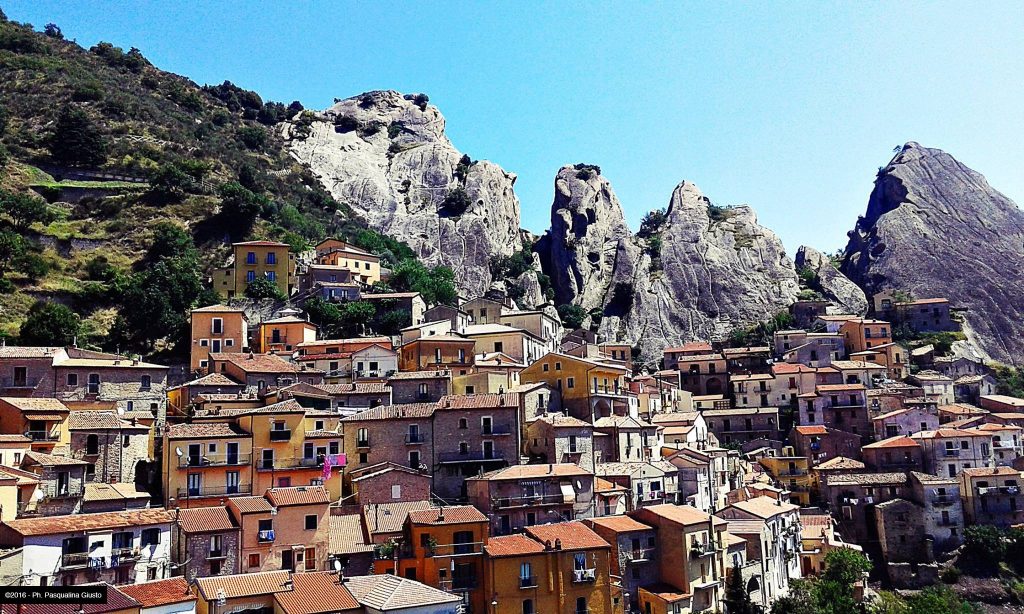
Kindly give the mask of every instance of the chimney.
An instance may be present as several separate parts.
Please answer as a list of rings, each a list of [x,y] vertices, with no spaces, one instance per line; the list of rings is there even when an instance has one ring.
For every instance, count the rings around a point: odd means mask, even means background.
[[[552,549],[552,545],[550,540],[545,540],[544,545],[545,550],[550,550]]]
[[[251,349],[248,356],[249,361],[254,359],[254,353]]]
[[[444,510],[443,506],[438,509],[438,516],[437,521],[442,523],[445,519],[444,514]]]
[[[562,548],[562,543],[560,538],[556,538],[554,545],[554,549],[557,550],[561,550]]]

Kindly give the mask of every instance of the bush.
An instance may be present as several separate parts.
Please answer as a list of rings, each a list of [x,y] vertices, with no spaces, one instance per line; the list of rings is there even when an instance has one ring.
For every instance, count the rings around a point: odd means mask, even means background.
[[[729,207],[723,207],[708,203],[707,208],[709,218],[713,222],[721,222],[725,221],[730,217],[731,211]]]
[[[454,173],[459,182],[465,184],[470,168],[474,163],[468,155],[463,155],[457,165]]]
[[[593,176],[601,174],[601,169],[599,166],[579,163],[572,167],[577,171],[576,176],[577,178],[585,181],[590,179]]]
[[[667,214],[666,209],[662,208],[647,213],[643,218],[637,236],[642,237],[650,237],[659,231],[664,223],[667,221]]]
[[[64,38],[63,34],[60,28],[56,24],[52,23],[48,23],[44,28],[44,34],[48,37],[60,40],[63,40]]]
[[[426,303],[431,306],[440,304],[455,305],[458,295],[454,280],[454,273],[450,268],[441,266],[427,269],[419,260],[408,259],[401,262],[393,269],[389,282],[392,289],[397,292],[419,292]]]
[[[16,230],[23,233],[34,223],[48,224],[55,219],[55,215],[44,200],[29,194],[15,193],[0,189],[0,211],[10,217]]]
[[[426,110],[427,105],[429,101],[429,98],[426,94],[420,93],[413,98],[413,102],[422,110]]]
[[[19,336],[19,341],[22,345],[35,346],[63,346],[72,345],[81,331],[81,319],[70,308],[58,303],[46,301],[37,301],[30,309],[26,319],[20,327]]]
[[[252,299],[274,299],[279,301],[283,301],[287,298],[283,291],[273,282],[263,276],[257,276],[254,280],[248,283],[244,292],[246,297]]]
[[[958,568],[950,566],[951,567],[944,568],[940,574],[941,581],[947,584],[954,584],[958,583],[962,574]]]
[[[492,256],[490,260],[490,270],[492,278],[508,280],[517,278],[523,274],[533,269],[533,258],[532,247],[528,245],[524,245],[522,249],[509,256]]]
[[[394,139],[401,134],[404,128],[400,122],[392,122],[388,127],[388,135],[390,139]]]
[[[449,191],[442,201],[439,209],[439,213],[445,216],[456,217],[465,213],[472,205],[472,201],[464,188],[460,186]]]
[[[256,151],[262,150],[266,145],[269,138],[268,133],[264,128],[257,126],[246,126],[238,130],[238,136],[241,141],[248,149]]]
[[[577,305],[564,304],[557,307],[559,316],[563,324],[567,329],[574,330],[582,327],[584,321],[588,314],[581,306]]]
[[[356,131],[361,127],[361,123],[354,117],[346,115],[341,115],[336,118],[334,123],[336,132],[340,133],[344,133]]]
[[[997,571],[999,563],[1004,560],[1006,545],[1003,532],[996,527],[988,525],[975,525],[964,528],[964,545],[958,563],[960,568],[971,572],[975,575],[984,575],[993,574]]]

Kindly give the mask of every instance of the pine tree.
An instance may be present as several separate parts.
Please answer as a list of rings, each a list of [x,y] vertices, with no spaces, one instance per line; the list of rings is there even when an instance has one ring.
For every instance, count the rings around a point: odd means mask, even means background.
[[[724,600],[727,607],[728,614],[758,614],[759,608],[752,603],[744,581],[738,564],[734,562],[731,574],[729,577]]]
[[[72,166],[100,166],[106,159],[106,142],[101,132],[84,110],[68,105],[63,108],[58,116],[49,145],[50,152],[55,161]]]

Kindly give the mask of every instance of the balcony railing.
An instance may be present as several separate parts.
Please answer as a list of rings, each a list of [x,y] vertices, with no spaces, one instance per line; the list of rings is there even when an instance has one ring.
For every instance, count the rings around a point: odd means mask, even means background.
[[[410,444],[420,444],[424,442],[425,438],[423,434],[419,433],[410,433],[405,435],[405,443]]]
[[[538,585],[536,576],[532,576],[526,577],[520,577],[519,581],[519,585],[520,589],[536,588]]]
[[[259,531],[257,537],[259,543],[269,543],[274,541],[276,536],[275,532],[272,528],[271,530],[263,530]]]
[[[177,490],[177,497],[180,499],[222,496],[249,495],[253,494],[251,484],[240,484],[235,486],[204,486],[196,488],[181,488]]]
[[[956,448],[946,448],[944,451],[944,455],[948,457],[957,456],[961,455],[960,454],[960,450]]]
[[[476,576],[456,576],[449,579],[440,581],[440,585],[441,589],[450,592],[464,592],[474,590],[477,586],[478,582]]]
[[[397,371],[393,370],[375,369],[377,370],[354,370],[352,373],[355,378],[368,378],[375,379],[391,377]]]
[[[691,557],[697,558],[715,553],[718,549],[717,545],[712,542],[697,542],[691,546]]]
[[[482,554],[483,542],[463,542],[465,543],[442,544],[434,545],[428,549],[427,556],[438,557],[454,557]]]
[[[313,468],[323,467],[325,460],[323,456],[315,457],[279,457],[272,460],[262,458],[257,466],[257,471],[268,471],[292,469]],[[345,463],[339,460],[339,463],[332,463],[333,466],[342,465]]]
[[[1018,447],[1018,443],[1011,441],[993,441],[993,447],[1003,449],[1012,449]]]
[[[935,495],[932,499],[933,505],[938,506],[944,506],[951,505],[958,499],[950,495]]]
[[[609,386],[596,386],[598,387],[590,386],[590,394],[596,395],[613,396],[635,396],[635,393],[633,393],[626,388]]]
[[[555,494],[545,494],[527,495],[512,497],[497,497],[492,500],[493,506],[497,509],[505,509],[509,508],[554,505],[565,505],[574,503],[576,501],[566,501],[565,496],[561,493]]]
[[[61,558],[61,569],[83,567],[89,565],[90,556],[88,552],[79,552],[77,553],[64,553]]]
[[[275,430],[271,430],[269,436],[269,440],[272,442],[276,442],[289,441],[291,438],[291,429],[277,429]]]
[[[1000,495],[1015,496],[1020,494],[1020,486],[993,486],[991,487],[979,487],[977,490],[979,495],[984,496],[996,496]]]
[[[44,500],[48,500],[64,498],[74,498],[81,497],[84,492],[84,485],[80,482],[71,482],[62,487],[53,482],[42,484],[42,488]]]
[[[251,454],[209,454],[202,456],[183,456],[178,459],[178,468],[231,466],[238,465],[247,465],[251,463]]]
[[[369,448],[370,446],[370,442],[368,438],[366,439],[358,439],[356,443],[358,449],[359,448]]]
[[[438,458],[440,462],[445,463],[472,462],[504,462],[505,460],[503,453],[495,451],[489,455],[479,451],[462,453],[458,452],[443,452],[438,454]]]
[[[2,381],[2,388],[7,389],[35,389],[39,384],[39,378],[4,378]]]
[[[35,442],[50,442],[59,440],[59,433],[52,431],[26,431],[25,436]]]
[[[641,548],[637,549],[633,549],[625,552],[624,555],[627,561],[633,563],[643,563],[651,560],[654,552],[654,548]]]
[[[482,436],[504,436],[513,434],[511,428],[507,425],[493,425],[489,428],[482,428],[481,432]]]
[[[575,569],[573,572],[573,583],[581,584],[584,583],[592,583],[596,581],[596,568],[591,568],[589,569]]]

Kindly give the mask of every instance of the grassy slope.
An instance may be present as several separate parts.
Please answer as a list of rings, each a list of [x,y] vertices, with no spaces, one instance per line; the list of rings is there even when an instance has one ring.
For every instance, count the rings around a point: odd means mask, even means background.
[[[232,108],[184,77],[158,70],[144,62],[133,69],[118,61],[124,56],[102,56],[68,41],[51,38],[11,22],[0,22],[0,105],[10,117],[3,141],[13,160],[0,171],[0,187],[23,191],[36,187],[94,187],[111,189],[109,197],[62,208],[62,218],[44,228],[35,226],[32,238],[39,240],[54,270],[35,283],[9,275],[19,288],[14,294],[0,295],[0,330],[14,331],[35,297],[44,296],[71,303],[82,287],[84,262],[101,253],[118,266],[130,267],[148,243],[155,221],[173,220],[192,229],[201,248],[207,269],[220,264],[226,255],[225,237],[202,224],[217,211],[216,185],[235,180],[244,165],[254,170],[267,197],[278,203],[294,205],[306,220],[302,229],[308,237],[330,231],[339,218],[331,205],[325,208],[317,182],[288,156],[273,128],[248,118],[243,108]],[[102,171],[143,177],[160,165],[181,160],[200,160],[210,165],[206,189],[175,202],[162,202],[134,184],[118,182],[58,181],[38,168],[49,163],[46,141],[59,110],[69,102],[85,109],[106,135],[110,153]],[[267,143],[254,151],[242,142],[239,132],[255,128],[266,130]],[[252,231],[256,237],[281,238],[285,229],[263,220]],[[98,325],[110,314],[94,314]],[[130,137],[148,136],[146,143]]]

